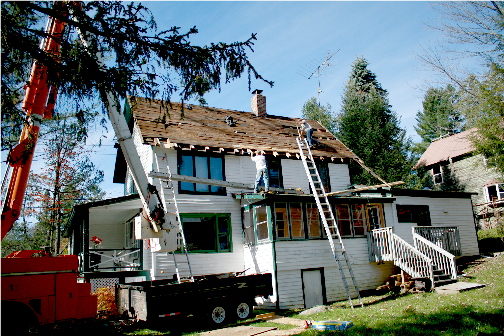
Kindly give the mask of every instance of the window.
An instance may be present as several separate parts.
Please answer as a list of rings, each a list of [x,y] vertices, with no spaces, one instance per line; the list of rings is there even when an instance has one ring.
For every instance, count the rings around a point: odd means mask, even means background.
[[[328,163],[326,162],[318,161],[317,163],[316,161],[316,166],[319,173],[320,178],[324,187],[325,192],[327,193],[331,191],[330,188],[329,170]]]
[[[320,238],[322,235],[321,222],[319,216],[319,212],[316,204],[314,203],[308,203],[306,206],[307,217],[308,227],[309,238]]]
[[[275,188],[283,188],[283,182],[281,168],[281,162],[280,158],[277,158],[271,155],[266,155],[266,159],[268,167],[269,179],[269,186]],[[262,179],[261,180],[259,184],[260,187],[264,187],[264,183]]]
[[[252,213],[250,209],[251,208],[245,208],[243,214],[243,223],[244,243],[247,245],[254,245],[255,243],[254,225]]]
[[[266,206],[259,206],[254,208],[256,223],[257,241],[265,240],[269,240],[270,236],[269,235],[268,223],[267,208]]]
[[[318,239],[326,237],[324,229],[316,203],[284,202],[275,202],[274,205],[276,240]],[[384,224],[382,204],[339,204],[334,206],[333,211],[341,235],[348,237],[362,237],[369,231],[373,229],[383,227]]]
[[[231,252],[231,221],[230,214],[181,214],[181,219],[187,246],[189,252]]]
[[[341,236],[361,236],[365,235],[365,219],[364,204],[336,204],[334,216],[335,215],[338,226]]]
[[[443,178],[442,169],[441,165],[435,165],[434,167],[433,165],[432,171],[434,183],[435,185],[443,183]]]
[[[303,210],[302,203],[296,202],[288,203],[280,202],[275,204],[275,220],[277,239],[305,239],[305,230],[303,216]]]
[[[396,206],[398,221],[400,223],[415,223],[419,226],[431,226],[431,222],[430,215],[429,206],[425,205],[403,205],[397,204]]]
[[[223,156],[215,156],[190,154],[180,153],[178,169],[180,175],[185,175],[189,176],[221,180],[225,180],[224,171],[224,160]],[[195,183],[179,181],[179,189],[181,193],[213,194],[218,194],[225,195],[226,193],[224,187]]]
[[[384,222],[382,217],[383,213],[381,204],[370,204],[366,206],[367,210],[367,219],[368,223],[367,228],[368,232],[377,229],[384,227]]]
[[[489,185],[485,187],[485,194],[487,202],[494,202],[498,200],[503,200],[504,198],[504,183],[499,183],[497,184]]]

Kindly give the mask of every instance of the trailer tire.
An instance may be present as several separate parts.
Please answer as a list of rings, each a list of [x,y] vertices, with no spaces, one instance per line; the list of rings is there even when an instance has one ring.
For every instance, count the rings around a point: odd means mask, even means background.
[[[236,317],[241,320],[244,320],[250,318],[253,314],[253,304],[249,301],[240,301],[234,305],[235,309]]]
[[[227,313],[226,308],[224,305],[216,303],[217,304],[212,304],[207,307],[209,307],[207,311],[209,320],[211,323],[221,325],[225,321],[227,317]]]

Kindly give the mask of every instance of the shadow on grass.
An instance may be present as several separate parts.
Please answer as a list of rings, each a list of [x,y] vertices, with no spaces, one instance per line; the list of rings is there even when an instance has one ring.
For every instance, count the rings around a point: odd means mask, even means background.
[[[368,327],[356,324],[355,326],[346,332],[346,335],[397,335],[403,336],[446,335],[468,336],[481,335],[504,335],[504,309],[497,310],[495,313],[486,313],[474,312],[472,307],[469,306],[464,308],[458,308],[446,309],[440,312],[429,314],[416,313],[414,309],[406,312],[403,315],[392,318],[381,324],[373,327]],[[320,335],[331,335],[325,332]]]

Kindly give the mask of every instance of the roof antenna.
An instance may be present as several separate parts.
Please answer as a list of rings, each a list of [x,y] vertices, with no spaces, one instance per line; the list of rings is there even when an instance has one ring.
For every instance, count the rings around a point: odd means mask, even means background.
[[[320,79],[321,74],[324,69],[330,66],[331,66],[330,60],[335,54],[339,52],[340,49],[339,49],[333,53],[332,54],[329,50],[325,59],[318,65],[315,64],[315,67],[313,67],[313,61],[311,66],[311,70],[303,69],[304,71],[308,71],[309,75],[304,75],[298,72],[298,74],[299,74],[308,79],[310,79],[313,77],[317,77],[318,79],[318,86],[317,97],[319,107],[320,105],[320,93],[323,92],[321,88]]]

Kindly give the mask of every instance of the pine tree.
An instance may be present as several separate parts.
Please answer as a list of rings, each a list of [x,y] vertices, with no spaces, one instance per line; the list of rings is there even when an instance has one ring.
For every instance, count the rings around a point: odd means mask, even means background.
[[[418,112],[416,116],[417,125],[414,128],[418,135],[421,137],[422,141],[413,145],[413,151],[420,156],[427,148],[432,141],[443,136],[455,134],[464,130],[464,124],[462,116],[455,106],[458,99],[458,94],[453,86],[448,85],[444,88],[429,88],[424,96],[423,105],[423,110]]]
[[[337,136],[347,146],[370,168],[379,176],[387,182],[402,180],[407,180],[412,166],[412,161],[408,153],[412,141],[407,137],[404,129],[400,128],[398,115],[391,110],[388,99],[388,92],[382,88],[380,83],[376,80],[376,75],[368,69],[369,63],[363,58],[357,58],[352,67],[350,77],[344,91],[341,111],[337,118]],[[356,163],[352,162],[350,166],[353,184],[361,184],[372,185],[378,183],[377,179]]]
[[[190,37],[198,32],[195,26],[184,33],[174,26],[166,31],[158,31],[156,23],[150,11],[143,4],[118,1],[80,1],[72,2],[54,1],[1,1],[2,70],[2,149],[10,149],[17,141],[26,116],[19,106],[19,98],[24,96],[23,87],[26,82],[33,60],[41,62],[48,67],[47,82],[58,85],[60,94],[81,101],[97,97],[102,91],[112,92],[120,99],[130,95],[137,95],[152,99],[170,100],[172,96],[178,94],[181,100],[198,99],[211,89],[220,89],[221,83],[227,83],[246,74],[248,78],[250,91],[252,77],[273,85],[262,77],[248,59],[248,52],[253,52],[255,33],[243,42],[225,43],[221,42],[198,46],[191,44]],[[63,20],[67,25],[66,34],[54,38],[62,44],[60,57],[54,58],[51,52],[44,52],[39,49],[40,39],[47,36],[44,30],[48,15]],[[77,29],[92,35],[92,43],[88,46],[83,46],[77,33]],[[105,67],[98,66],[95,58],[98,51],[107,61]],[[68,17],[62,13],[71,8],[72,16]]]
[[[306,101],[302,108],[302,117],[306,119],[310,119],[318,121],[319,123],[331,132],[335,131],[336,122],[334,113],[333,113],[331,105],[327,104],[326,106],[320,105],[315,97],[313,97]]]

